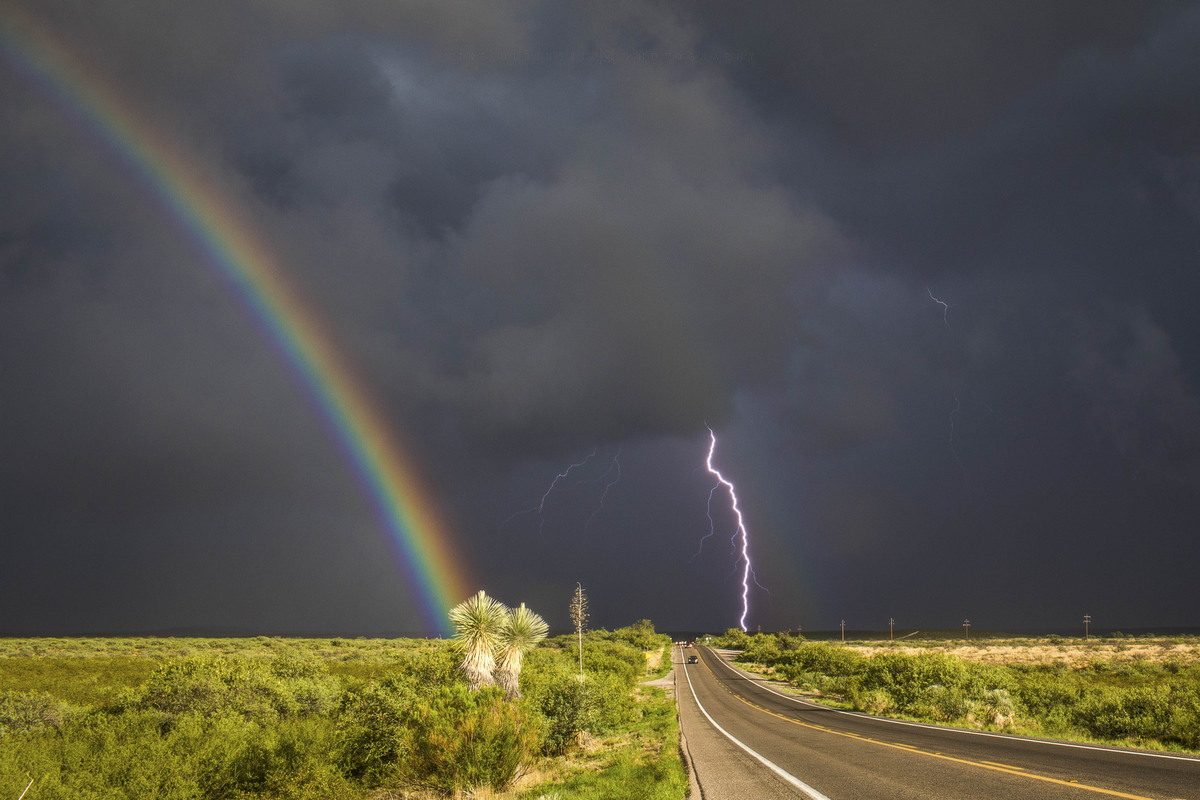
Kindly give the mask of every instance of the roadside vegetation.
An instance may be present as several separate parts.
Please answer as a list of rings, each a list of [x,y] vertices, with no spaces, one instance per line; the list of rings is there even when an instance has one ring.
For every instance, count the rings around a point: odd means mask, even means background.
[[[448,797],[524,800],[585,797],[678,799],[686,794],[686,778],[680,761],[673,703],[658,690],[639,685],[656,674],[667,640],[646,621],[615,631],[591,631],[582,636],[584,675],[580,681],[577,636],[546,638],[530,611],[515,610],[496,641],[498,683],[473,690],[462,668],[465,647],[444,640],[321,639],[0,639],[0,798],[18,798],[32,779],[25,800],[147,798],[162,800],[340,799],[401,800]]]
[[[712,641],[713,645],[741,650],[738,661],[823,702],[870,713],[980,729],[999,730],[1057,738],[1176,750],[1200,751],[1200,640],[1193,636],[1139,641],[1144,647],[1135,651],[1125,638],[1072,640],[1056,637],[959,642],[849,643],[811,642],[796,634],[748,634],[733,629]]]

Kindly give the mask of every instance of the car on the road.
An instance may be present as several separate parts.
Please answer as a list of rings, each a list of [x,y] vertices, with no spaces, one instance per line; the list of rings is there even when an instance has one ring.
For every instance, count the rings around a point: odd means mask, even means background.
[[[698,660],[696,655],[690,655],[687,659],[687,664],[692,664],[697,663]]]

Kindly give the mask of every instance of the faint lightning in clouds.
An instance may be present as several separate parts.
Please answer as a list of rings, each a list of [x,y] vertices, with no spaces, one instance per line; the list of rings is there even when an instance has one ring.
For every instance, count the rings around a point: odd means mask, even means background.
[[[544,538],[544,516],[545,504],[559,482],[569,476],[571,472],[586,465],[596,454],[597,449],[593,448],[591,452],[580,462],[570,464],[564,471],[556,475],[536,506],[517,512],[506,519],[501,524],[501,529],[509,522],[519,516],[536,513],[539,521],[538,531],[539,537]]]
[[[584,528],[585,534],[588,529],[595,518],[604,510],[607,497],[612,486],[619,482],[621,475],[621,469],[619,458],[621,451],[620,446],[613,456],[608,468],[596,481],[606,480],[611,475],[613,475],[612,479],[606,482],[600,498],[598,506],[589,518]]]
[[[745,632],[749,605],[749,589],[751,580],[760,586],[754,574],[749,553],[748,534],[733,483],[726,479],[713,464],[717,441],[713,430],[709,426],[710,444],[705,464],[708,470],[729,493],[731,509],[737,521],[737,527],[734,540],[740,550],[740,555],[743,567],[742,574],[742,611],[739,621],[740,628]],[[710,511],[712,494],[717,490],[715,486],[709,495]],[[712,517],[710,512],[709,517],[711,523]]]
[[[929,297],[936,303],[943,307],[943,321],[948,331],[950,328],[948,321],[948,311],[950,306],[947,302],[943,301],[932,295],[931,290],[926,286]]]
[[[951,391],[954,399],[954,405],[949,414],[949,446],[952,454],[961,471],[966,472],[958,453],[955,439],[956,431],[956,417],[961,408],[961,402],[957,391]],[[931,300],[943,307],[943,322],[948,332],[951,330],[948,321],[948,311],[950,307],[949,303],[941,300],[932,294],[930,288],[926,287],[927,293]]]

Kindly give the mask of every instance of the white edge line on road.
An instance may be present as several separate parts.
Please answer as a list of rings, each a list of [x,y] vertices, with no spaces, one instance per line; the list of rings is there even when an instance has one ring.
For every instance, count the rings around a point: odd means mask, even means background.
[[[690,675],[685,662],[683,669],[690,691],[700,711],[716,729],[733,743],[775,773],[781,778],[801,791],[813,800],[831,800],[827,796],[792,775],[736,738],[717,723],[708,713],[700,702],[690,679]]]
[[[1200,763],[1200,758],[1160,753],[1152,753],[1100,746],[1053,741],[1039,738],[1009,735],[982,731],[974,731],[894,719],[847,711],[811,702],[782,693],[760,682],[761,676],[756,676],[732,665],[713,650],[719,662],[735,673],[748,678],[753,685],[787,700],[812,708],[881,722],[956,734],[979,736],[1010,740],[1020,742],[1135,756],[1185,761]]]

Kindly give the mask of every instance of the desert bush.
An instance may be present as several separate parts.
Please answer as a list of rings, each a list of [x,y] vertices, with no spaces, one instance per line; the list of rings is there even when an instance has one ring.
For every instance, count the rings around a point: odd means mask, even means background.
[[[843,647],[821,643],[804,643],[795,649],[780,654],[773,664],[785,676],[794,673],[811,673],[834,677],[845,677],[855,675],[862,671],[866,659],[857,652]]]
[[[642,619],[628,626],[617,629],[611,633],[614,638],[625,641],[640,651],[660,650],[670,638],[656,632],[652,620]]]
[[[757,634],[749,638],[742,652],[736,659],[741,662],[773,665],[778,661],[782,653],[779,641],[773,634]]]
[[[282,716],[326,712],[332,708],[338,694],[338,686],[320,663],[285,657],[269,662],[220,656],[194,656],[165,664],[139,689],[133,692],[118,704],[118,708],[158,711],[169,721],[182,714],[215,717],[233,714],[260,721]]]
[[[636,708],[631,697],[631,688],[620,675],[599,673],[585,676],[585,683],[588,693],[591,712],[587,732],[599,735],[607,733],[627,725],[633,718]]]
[[[19,734],[48,728],[57,730],[70,717],[75,709],[47,692],[29,692],[5,691],[0,693],[0,738],[13,734]]]
[[[925,688],[904,706],[903,710],[915,716],[940,722],[951,722],[965,719],[971,708],[971,702],[962,687],[948,687],[935,684]]]
[[[121,714],[95,713],[65,723],[59,735],[36,733],[11,738],[0,751],[0,792],[16,786],[15,797],[24,785],[23,774],[37,775],[35,795],[40,800],[106,800],[152,798],[156,800],[198,800],[260,797],[277,799],[306,800],[351,798],[353,787],[327,759],[333,730],[323,718],[293,718],[264,725],[235,714],[211,718],[181,715],[166,731],[160,726],[161,714],[153,711],[129,711]]]
[[[623,673],[586,673],[582,681],[578,674],[562,664],[552,664],[540,669],[527,678],[524,672],[522,676],[523,692],[530,705],[544,720],[543,750],[547,755],[561,755],[579,745],[587,734],[597,735],[606,733],[631,721],[635,706],[631,700],[631,691]]]
[[[536,682],[533,688],[523,688],[525,699],[544,717],[543,750],[547,755],[563,755],[579,743],[580,736],[591,728],[592,707],[591,693],[587,684],[579,679],[577,674],[561,671]],[[522,686],[527,686],[523,679]]]
[[[775,634],[779,644],[780,649],[785,652],[795,650],[805,645],[807,641],[803,635],[798,632],[784,631]]]
[[[631,662],[645,662],[642,652],[625,643],[602,641],[598,643],[585,642],[585,676],[581,682],[571,653],[554,645],[539,648],[529,653],[521,678],[521,690],[533,709],[544,718],[544,751],[551,755],[561,755],[577,745],[585,734],[602,734],[629,723],[635,708],[631,695],[640,673],[635,673]]]
[[[1008,728],[1014,725],[1017,715],[1017,704],[1009,692],[1004,689],[989,689],[984,692],[981,698],[970,703],[966,720],[989,727],[1000,729]]]
[[[678,722],[675,704],[662,690],[643,687],[638,690],[640,715],[627,730],[634,735],[623,741],[610,742],[597,756],[594,763],[552,786],[540,786],[522,796],[544,800],[675,800],[687,794],[687,777],[678,746]]]
[[[484,787],[500,790],[507,788],[531,762],[541,745],[541,730],[537,719],[527,711],[524,703],[506,701],[501,690],[492,687],[471,693],[465,686],[456,685],[439,690],[427,699],[420,700],[409,709],[407,750],[400,771],[406,783],[434,790],[444,794]]]
[[[338,739],[336,747],[336,760],[345,774],[369,787],[380,786],[394,779],[406,748],[406,733],[405,726],[417,696],[411,685],[401,679],[393,678],[384,681],[367,683],[349,690],[343,696],[337,724]]]
[[[237,796],[258,796],[275,800],[331,800],[338,797],[357,797],[360,793],[329,755],[336,750],[336,731],[328,720],[320,717],[286,718],[270,725],[261,726],[233,756],[221,772],[229,782],[229,794]],[[214,792],[209,797],[222,796]]]
[[[750,636],[746,632],[736,628],[728,628],[724,634],[714,637],[711,642],[712,647],[725,648],[737,650],[742,650],[749,644]]]
[[[1109,739],[1130,739],[1141,742],[1155,741],[1167,744],[1175,744],[1194,749],[1200,748],[1200,693],[1195,685],[1185,685],[1171,681],[1126,690],[1110,687],[1098,688],[1083,693],[1082,701],[1075,707],[1072,719],[1077,726],[1098,737]]]
[[[893,710],[894,702],[888,693],[879,689],[862,689],[858,684],[852,684],[847,694],[847,698],[855,708],[873,714],[886,714]]]
[[[645,656],[641,650],[623,641],[584,640],[584,658],[585,672],[600,674],[606,673],[618,677],[627,687],[632,688],[645,672]]]

